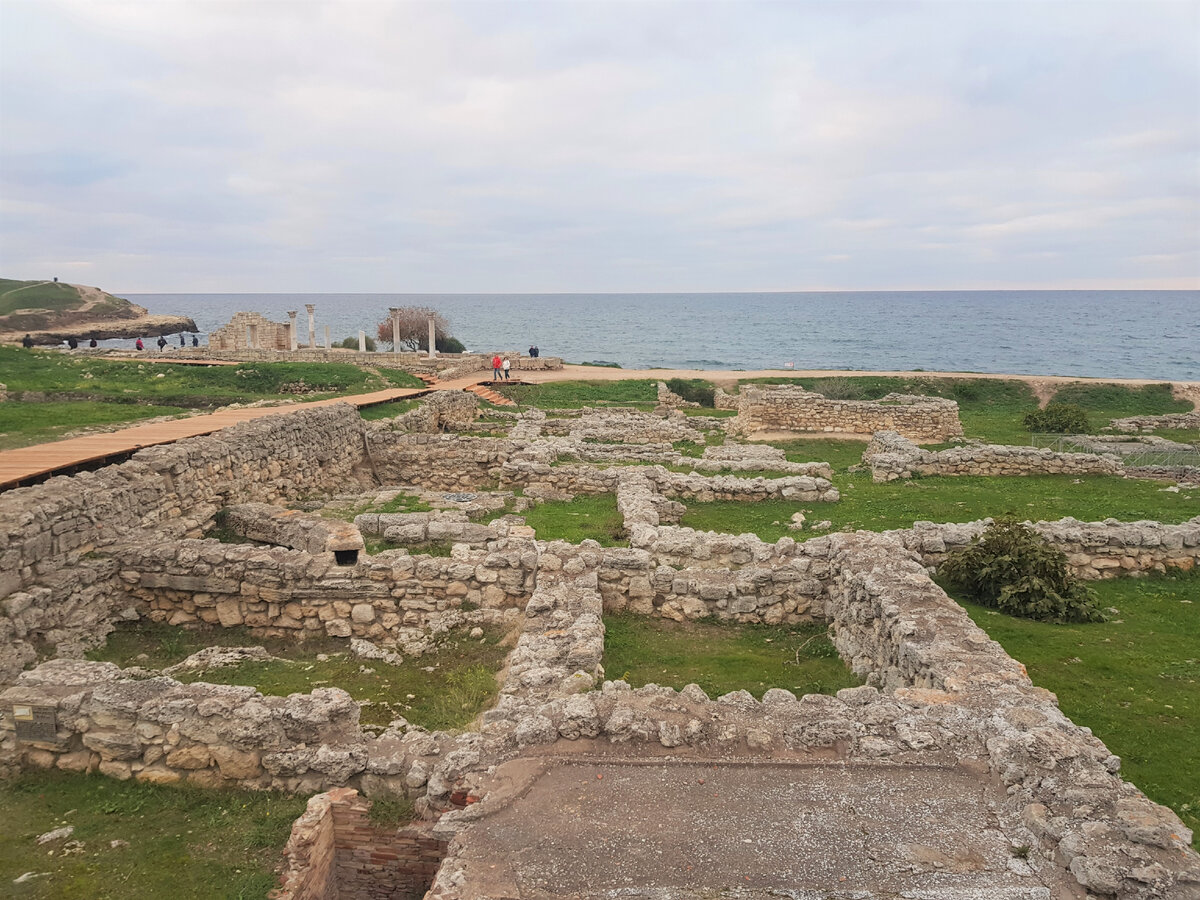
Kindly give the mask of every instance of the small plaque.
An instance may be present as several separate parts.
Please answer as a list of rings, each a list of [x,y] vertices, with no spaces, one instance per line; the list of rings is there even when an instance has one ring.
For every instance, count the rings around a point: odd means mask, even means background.
[[[55,742],[57,733],[56,706],[15,704],[12,708],[12,716],[15,723],[17,741]]]

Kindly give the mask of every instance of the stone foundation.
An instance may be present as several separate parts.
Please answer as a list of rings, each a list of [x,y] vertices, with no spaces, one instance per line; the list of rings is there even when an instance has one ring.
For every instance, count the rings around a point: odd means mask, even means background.
[[[963,435],[956,402],[936,397],[890,394],[878,401],[831,400],[793,385],[742,385],[738,398],[738,415],[725,421],[728,434],[747,435],[760,431],[822,432],[867,435],[886,430],[895,431],[914,441],[929,443],[939,442]]]

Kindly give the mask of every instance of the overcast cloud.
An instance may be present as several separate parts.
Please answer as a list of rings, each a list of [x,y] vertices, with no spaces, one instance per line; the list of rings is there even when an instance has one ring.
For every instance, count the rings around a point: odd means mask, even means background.
[[[118,291],[342,291],[471,292],[1006,288],[1194,288],[1200,286],[1200,4],[1196,2],[663,2],[222,2],[74,0],[0,0],[0,275],[61,278]]]

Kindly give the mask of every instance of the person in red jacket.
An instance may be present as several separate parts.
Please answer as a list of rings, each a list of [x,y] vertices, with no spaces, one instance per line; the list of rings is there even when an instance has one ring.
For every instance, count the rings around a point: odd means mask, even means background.
[[[497,381],[501,379],[501,375],[502,359],[498,354],[493,357],[492,363],[493,373],[493,381]]]

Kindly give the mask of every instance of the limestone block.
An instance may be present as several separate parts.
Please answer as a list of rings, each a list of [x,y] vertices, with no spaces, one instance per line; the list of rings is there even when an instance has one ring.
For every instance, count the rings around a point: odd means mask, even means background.
[[[227,599],[217,603],[216,608],[217,621],[224,627],[232,627],[242,624],[244,620],[239,600]]]

